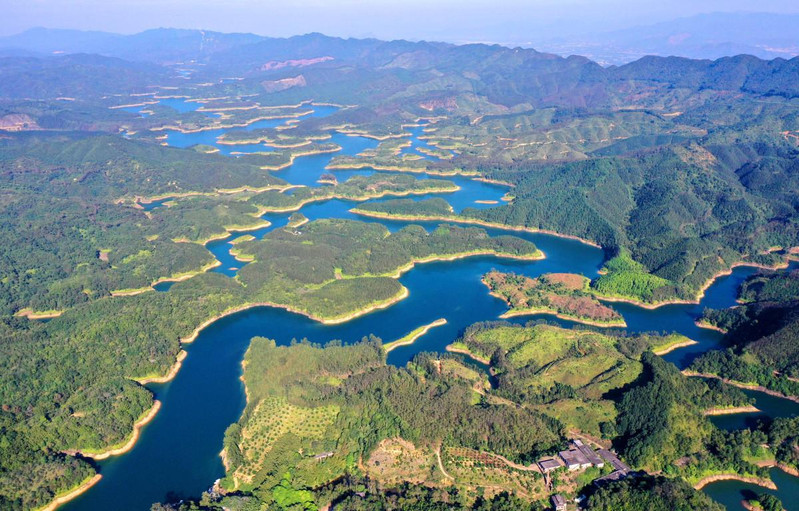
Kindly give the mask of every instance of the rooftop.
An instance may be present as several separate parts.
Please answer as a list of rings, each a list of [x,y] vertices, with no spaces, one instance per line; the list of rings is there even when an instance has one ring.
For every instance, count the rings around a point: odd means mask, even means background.
[[[556,459],[544,459],[538,461],[539,466],[541,467],[542,471],[547,472],[559,468],[563,466],[561,462]]]
[[[600,456],[610,463],[612,467],[616,470],[624,472],[625,474],[631,470],[630,467],[620,460],[615,454],[610,451],[606,449],[599,449],[598,452]]]
[[[576,449],[571,449],[571,450],[559,452],[560,457],[563,459],[567,466],[584,465],[590,465],[590,462],[583,453]]]
[[[581,444],[577,445],[575,441],[577,448],[588,460],[592,465],[600,467],[604,465],[604,460],[589,446]]]

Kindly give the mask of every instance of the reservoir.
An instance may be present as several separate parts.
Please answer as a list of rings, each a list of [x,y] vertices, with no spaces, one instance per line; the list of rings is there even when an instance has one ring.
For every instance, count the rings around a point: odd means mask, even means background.
[[[571,272],[595,278],[605,258],[602,250],[573,240],[550,235],[486,229],[491,235],[512,234],[534,242],[547,258],[531,262],[480,256],[455,261],[420,264],[399,279],[410,292],[408,298],[388,308],[336,325],[325,325],[281,309],[258,307],[222,318],[200,332],[196,340],[183,348],[189,353],[176,377],[168,383],[147,385],[162,404],[160,412],[142,429],[138,442],[130,452],[98,462],[102,479],[93,488],[61,508],[71,511],[126,510],[148,511],[152,503],[198,497],[225,473],[220,454],[225,428],[237,421],[245,405],[241,362],[252,336],[270,337],[282,345],[303,337],[319,344],[338,339],[350,344],[372,333],[386,341],[398,339],[417,327],[445,317],[448,323],[432,330],[412,344],[394,349],[387,362],[401,366],[421,351],[441,351],[468,326],[479,321],[496,320],[506,309],[504,302],[490,296],[480,277],[492,269],[534,277],[547,272]],[[738,286],[755,269],[740,267],[711,284],[700,304],[675,304],[650,310],[623,303],[609,304],[623,315],[631,332],[676,331],[699,342],[695,345],[673,351],[664,357],[682,369],[701,353],[719,346],[721,333],[697,327],[694,322],[705,307],[721,308],[734,305]],[[461,187],[461,191],[441,195],[457,212],[467,207],[496,207],[474,201],[499,201],[508,188],[462,178],[449,178]],[[214,270],[233,277],[244,264],[230,256],[231,240],[246,233],[259,237],[286,224],[290,212],[263,216],[273,224],[260,230],[243,233],[209,243],[206,247],[223,263]],[[293,184],[315,185],[333,154],[299,157],[292,167],[273,173]],[[707,485],[705,493],[734,509],[741,509],[742,494],[763,489],[731,480]],[[306,205],[300,212],[310,219],[347,218],[367,220],[349,212],[356,202],[331,200]],[[186,134],[173,132],[167,134],[168,144],[183,147],[199,144],[218,146],[223,152],[265,149],[218,145],[216,141],[225,129]],[[779,489],[777,493],[788,508],[799,500],[799,480],[775,469],[772,474]],[[376,145],[374,140],[335,134],[331,140],[344,148],[339,154],[354,154]],[[760,402],[765,398],[756,395],[758,407],[771,414],[795,414],[798,404],[776,398]],[[713,418],[719,427],[731,429],[746,426],[752,418],[742,415]],[[513,318],[517,324],[540,318],[569,326],[570,322],[543,315]],[[341,181],[349,175],[373,172],[368,170],[335,171]],[[416,137],[423,132],[418,128],[413,131],[411,150],[425,144]],[[409,223],[396,221],[379,221],[393,231]],[[279,125],[285,120],[251,124],[250,129]],[[327,115],[336,109],[322,106],[312,115]],[[428,229],[436,228],[437,222],[416,222]],[[158,291],[167,292],[172,285],[161,286]],[[161,206],[153,202],[148,208]]]

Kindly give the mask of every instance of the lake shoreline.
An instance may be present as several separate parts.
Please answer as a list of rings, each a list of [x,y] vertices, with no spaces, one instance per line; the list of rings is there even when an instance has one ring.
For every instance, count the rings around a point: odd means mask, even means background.
[[[303,147],[313,143],[315,141],[331,140],[332,135],[328,133],[325,135],[304,137],[304,142],[300,143],[285,145],[277,145],[269,142],[277,142],[277,140],[270,139],[267,135],[248,139],[237,139],[233,140],[225,139],[224,135],[217,139],[216,143],[220,145],[231,146],[264,144],[270,147],[285,149]]]
[[[376,171],[393,172],[421,174],[425,174],[443,177],[461,177],[475,179],[477,175],[476,173],[462,172],[456,170],[450,171],[432,170],[425,167],[402,167],[395,165],[382,165],[376,162],[357,162],[331,163],[324,168],[327,170],[353,170],[372,169]]]
[[[243,232],[248,232],[270,227],[272,223],[263,219],[257,213],[252,216],[261,220],[261,222],[250,226],[234,226],[224,227],[225,232],[212,235],[205,239],[193,241],[185,238],[180,238],[174,239],[171,241],[178,243],[195,243],[204,246],[211,242],[226,239],[234,233]]]
[[[403,286],[401,291],[392,297],[343,316],[328,318],[321,318],[303,310],[297,309],[291,306],[267,301],[247,303],[229,309],[210,318],[202,323],[188,336],[181,339],[181,344],[188,344],[196,340],[200,332],[217,321],[231,315],[250,309],[260,307],[269,307],[281,309],[304,316],[320,323],[328,325],[342,323],[373,311],[385,308],[409,296],[408,290]]]
[[[248,192],[257,193],[274,190],[281,191],[285,191],[289,189],[300,187],[300,185],[294,185],[288,184],[284,185],[278,184],[274,184],[261,187],[254,187],[247,185],[232,189],[217,189],[213,192],[196,192],[192,191],[177,193],[170,193],[153,196],[145,196],[135,195],[132,197],[122,197],[116,200],[115,203],[122,204],[129,202],[134,205],[149,204],[158,201],[170,199],[176,199],[201,196],[206,196],[210,197]]]
[[[512,231],[551,235],[567,239],[572,239],[596,248],[603,249],[600,245],[592,241],[576,236],[559,233],[554,231],[518,226],[513,226],[497,223],[459,217],[411,215],[398,215],[352,208],[350,212],[363,216],[390,220],[409,221],[420,221],[427,222],[431,221],[461,223]],[[691,305],[699,304],[704,297],[706,291],[718,279],[732,274],[735,268],[742,267],[752,267],[767,270],[775,271],[787,268],[790,263],[786,260],[778,264],[772,266],[742,261],[731,264],[729,268],[718,272],[708,279],[702,286],[693,300],[685,299],[674,299],[651,303],[645,302],[631,298],[608,296],[597,294],[593,294],[598,300],[614,303],[627,303],[639,307],[652,310],[663,306],[676,304]]]
[[[787,268],[789,264],[787,261],[773,266],[769,266],[758,263],[753,263],[740,261],[732,264],[728,269],[719,271],[707,280],[700,289],[694,299],[673,299],[652,303],[643,302],[630,298],[607,296],[599,294],[594,294],[597,298],[603,301],[619,303],[628,303],[635,306],[651,310],[668,305],[694,305],[699,304],[704,297],[706,292],[713,284],[719,278],[731,275],[736,267],[752,267],[767,270],[775,271]],[[698,324],[696,325],[705,328],[711,328]]]
[[[308,312],[288,305],[265,301],[249,303],[234,307],[216,315],[200,324],[190,335],[181,339],[182,344],[192,343],[198,336],[200,331],[217,321],[227,316],[255,307],[271,307],[278,308],[302,315],[324,324],[339,324],[376,310],[388,307],[409,296],[408,291],[403,285],[402,290],[396,295],[376,305],[371,305],[340,317],[325,318],[317,316]],[[416,259],[403,266],[399,267],[395,272],[378,275],[382,277],[399,278],[406,272],[410,270],[417,264],[452,261],[465,258],[484,255],[501,258],[536,261],[544,258],[544,254],[538,249],[536,254],[526,255],[519,255],[490,250],[465,252],[444,256],[437,255]]]
[[[471,178],[477,181],[484,182],[484,183],[497,185],[512,188],[516,186],[509,182],[493,179],[482,177]]]
[[[688,377],[696,377],[717,379],[729,385],[743,389],[761,392],[765,394],[799,403],[799,397],[784,394],[759,385],[748,384],[727,379],[717,375],[708,373],[703,373],[687,370],[682,370],[682,374]]]
[[[24,317],[30,320],[49,319],[55,318],[60,316],[64,311],[55,310],[49,311],[35,311],[29,307],[20,310],[13,314],[16,317]]]
[[[103,478],[101,474],[97,473],[63,495],[57,496],[48,504],[42,507],[36,509],[36,511],[53,511],[62,505],[76,498],[87,491]]]
[[[484,256],[489,256],[508,259],[528,261],[537,261],[545,259],[545,254],[536,248],[536,253],[528,254],[513,254],[490,249],[477,250],[466,252],[462,252],[449,255],[433,255],[413,260],[406,264],[400,267],[394,273],[386,273],[378,276],[395,278],[399,278],[405,273],[414,268],[416,264],[423,264],[433,262],[448,262],[471,257]]]
[[[695,321],[695,325],[700,328],[708,329],[709,330],[713,330],[725,335],[728,333],[725,329],[718,327],[700,319]]]
[[[446,324],[447,320],[443,317],[432,322],[417,329],[419,331],[414,332],[398,340],[386,343],[383,346],[384,352],[387,354],[399,347],[413,344],[417,339],[425,335],[430,329]]]
[[[499,318],[505,319],[522,316],[533,315],[549,315],[564,320],[585,325],[603,328],[625,328],[629,325],[623,320],[604,322],[591,320],[556,312],[556,311],[543,308],[541,309],[521,309],[509,310],[499,316]],[[503,299],[497,294],[491,291],[490,295],[500,299]]]
[[[312,114],[314,110],[310,110],[296,113],[270,116],[255,117],[239,123],[221,125],[205,126],[198,128],[187,129],[180,126],[159,126],[149,128],[149,131],[155,132],[166,131],[175,131],[184,134],[190,134],[203,132],[236,128],[243,128],[264,120],[277,120],[298,118]]]
[[[600,245],[592,241],[572,235],[564,234],[553,231],[520,226],[514,226],[499,223],[461,217],[433,216],[413,215],[398,215],[375,212],[354,208],[350,212],[363,216],[390,220],[430,222],[449,222],[474,225],[502,230],[521,232],[526,232],[534,234],[545,234],[555,236],[561,238],[574,240],[593,247],[603,249]]]
[[[110,292],[111,297],[116,297],[133,296],[147,292],[154,291],[156,285],[166,282],[172,282],[174,283],[184,281],[206,272],[223,264],[218,259],[214,259],[212,262],[196,270],[192,270],[168,277],[161,277],[152,282],[149,286],[140,288],[116,290]]]
[[[147,377],[133,380],[142,385],[146,385],[152,383],[165,383],[172,380],[177,374],[181,367],[183,362],[188,354],[185,350],[180,350],[176,358],[175,362],[171,367],[168,373],[162,376]]]
[[[698,481],[694,486],[695,490],[700,490],[712,483],[722,481],[733,480],[756,485],[773,490],[777,490],[777,487],[775,483],[769,479],[763,479],[755,477],[738,475],[739,474],[718,474],[705,477]]]
[[[290,154],[288,162],[275,165],[261,165],[260,168],[264,170],[279,171],[292,166],[297,158],[308,156],[313,156],[334,153],[338,152],[342,150],[341,146],[335,145],[337,146],[325,149],[317,149],[299,152]],[[258,151],[253,153],[231,153],[231,155],[243,154],[258,155]],[[259,153],[262,154],[269,154],[267,153]]]
[[[749,413],[758,413],[762,411],[753,405],[745,405],[747,406],[742,406],[723,408],[711,408],[703,412],[705,416],[719,416],[736,414]]]
[[[405,197],[413,195],[422,195],[446,193],[454,193],[462,189],[458,186],[453,184],[454,188],[447,188],[443,187],[421,190],[410,190],[398,192],[388,190],[375,194],[367,194],[353,197],[337,194],[321,197],[313,197],[303,200],[299,204],[282,208],[271,208],[265,207],[262,213],[279,213],[294,212],[298,211],[308,204],[316,202],[322,202],[330,200],[339,200],[357,202],[361,202],[388,197]]]
[[[110,449],[99,453],[89,453],[79,450],[75,450],[63,451],[67,454],[73,455],[78,455],[98,461],[106,459],[112,456],[123,454],[131,450],[135,445],[139,438],[141,429],[153,419],[155,418],[162,405],[161,401],[155,399],[151,408],[134,423],[132,434],[125,444],[119,447]]]
[[[673,351],[681,348],[698,344],[698,342],[692,339],[688,339],[679,343],[675,343],[653,351],[654,355],[662,356],[672,352]]]
[[[464,355],[476,361],[485,365],[490,365],[490,360],[481,357],[475,354],[469,350],[456,347],[451,344],[445,347],[445,351]]]

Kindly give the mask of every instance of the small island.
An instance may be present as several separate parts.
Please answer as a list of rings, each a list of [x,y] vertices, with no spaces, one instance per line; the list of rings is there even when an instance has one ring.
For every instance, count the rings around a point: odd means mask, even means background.
[[[762,493],[753,498],[742,501],[742,505],[749,511],[784,511],[785,508],[779,498],[770,494]]]
[[[446,324],[447,320],[443,318],[440,318],[429,324],[417,328],[401,338],[400,339],[383,344],[383,350],[388,353],[399,347],[412,344],[420,337],[426,334],[432,328]]]
[[[338,155],[332,159],[326,168],[330,170],[369,168],[384,171],[418,173],[426,173],[431,175],[448,176],[457,175],[475,177],[479,175],[477,171],[451,167],[445,169],[431,166],[432,160],[418,153],[403,153],[403,150],[411,146],[412,142],[403,135],[385,139],[374,149],[368,149],[356,155]],[[427,156],[432,156],[440,160],[452,159],[452,154],[448,151],[440,149],[426,148],[418,150]],[[362,136],[369,136],[362,133],[356,133]]]
[[[589,279],[580,275],[560,273],[546,274],[534,279],[525,276],[492,271],[483,276],[482,282],[490,289],[492,295],[501,299],[509,305],[509,310],[500,317],[540,314],[552,314],[560,318],[596,326],[613,327],[625,327],[626,323],[621,315],[613,309],[600,303],[589,291]]]
[[[379,173],[366,176],[360,175],[353,176],[341,183],[330,179],[324,183],[328,186],[316,187],[297,187],[289,194],[274,190],[265,191],[250,198],[249,202],[257,206],[262,214],[266,212],[283,212],[300,210],[306,204],[328,200],[335,198],[354,201],[362,201],[390,196],[424,195],[434,193],[450,193],[458,191],[459,187],[450,181],[437,179],[416,179],[412,176]]]

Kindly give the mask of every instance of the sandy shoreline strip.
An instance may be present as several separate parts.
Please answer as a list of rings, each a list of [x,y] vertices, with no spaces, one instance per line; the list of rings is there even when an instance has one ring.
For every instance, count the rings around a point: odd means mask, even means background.
[[[157,201],[202,196],[206,196],[210,197],[248,192],[257,193],[274,190],[281,191],[285,191],[289,189],[302,187],[302,185],[293,185],[287,184],[285,185],[277,184],[260,187],[256,187],[245,185],[237,188],[227,189],[217,189],[213,192],[197,192],[193,191],[178,193],[171,193],[153,196],[143,196],[135,195],[132,197],[121,197],[114,202],[120,204],[128,202],[135,204],[149,204]]]
[[[477,219],[473,219],[456,216],[434,216],[412,215],[400,215],[388,214],[364,210],[358,208],[354,208],[349,211],[362,216],[392,220],[430,222],[447,222],[474,225],[508,231],[525,232],[535,234],[546,234],[566,239],[575,240],[590,246],[597,248],[602,248],[600,245],[592,241],[572,235],[563,234],[548,230],[532,228],[520,226],[515,226],[492,222],[488,222]]]
[[[565,314],[559,313],[553,310],[543,308],[539,309],[521,309],[509,310],[498,317],[505,319],[519,316],[534,315],[549,315],[564,320],[586,325],[604,328],[627,328],[626,320],[622,319],[611,322],[605,322],[595,321]],[[493,293],[488,293],[492,296],[499,298],[499,296]]]
[[[705,321],[700,320],[696,320],[695,325],[700,328],[712,330],[716,331],[722,334],[727,334],[727,330],[711,324]]]
[[[476,355],[467,349],[462,349],[454,346],[450,344],[450,345],[446,346],[445,350],[452,353],[457,353],[462,354],[474,360],[486,365],[490,365],[490,360],[480,357]]]
[[[737,414],[746,413],[757,413],[761,411],[761,410],[752,405],[746,405],[748,406],[743,406],[723,408],[711,408],[703,412],[704,415],[709,416],[716,416]]]
[[[383,347],[386,354],[399,347],[413,344],[416,340],[424,335],[434,327],[441,326],[447,323],[447,319],[441,318],[431,323],[417,329],[419,331],[412,332],[401,339],[384,344]]]
[[[321,318],[302,310],[287,305],[270,302],[262,302],[250,303],[231,308],[205,321],[199,326],[188,336],[181,339],[181,343],[190,343],[194,341],[202,330],[219,320],[230,315],[253,308],[260,307],[272,307],[303,315],[309,318],[324,324],[336,324],[345,322],[373,311],[385,308],[407,297],[409,294],[408,290],[403,286],[401,291],[394,296],[386,300],[364,308],[350,314],[338,317],[328,318]]]
[[[481,177],[477,177],[472,179],[476,181],[484,182],[485,183],[508,187],[513,188],[516,186],[510,182]]]
[[[667,354],[677,349],[693,345],[698,344],[698,342],[692,339],[687,339],[687,340],[677,343],[672,344],[664,348],[658,349],[660,350],[653,351],[654,354],[660,356]]]
[[[176,362],[172,366],[167,374],[162,376],[148,377],[147,378],[135,379],[139,384],[144,385],[151,383],[165,383],[171,380],[176,376],[182,365],[182,364],[188,353],[184,350],[180,350],[176,358]]]
[[[379,276],[385,276],[393,278],[398,278],[408,271],[412,269],[418,264],[423,264],[431,262],[444,262],[479,256],[490,256],[507,259],[537,261],[545,258],[545,255],[539,250],[535,253],[527,255],[520,255],[501,252],[495,250],[487,249],[485,250],[477,250],[444,256],[436,255],[416,259],[403,266],[398,268],[394,273],[389,273]]]
[[[79,450],[75,451],[70,451],[67,453],[73,455],[78,454],[86,458],[90,458],[96,460],[101,460],[128,452],[133,448],[138,439],[140,434],[140,430],[156,416],[161,407],[161,401],[155,400],[150,410],[137,421],[133,426],[133,431],[131,436],[127,442],[121,447],[115,448],[96,454],[83,452]]]
[[[36,510],[38,511],[53,511],[60,506],[84,493],[98,482],[99,482],[102,477],[100,474],[96,474],[84,482],[67,493],[56,497],[47,505]]]
[[[453,187],[445,187],[425,189],[399,191],[385,190],[379,193],[367,194],[351,197],[339,194],[333,194],[325,196],[311,197],[301,201],[298,204],[281,208],[277,208],[263,207],[263,213],[275,213],[294,212],[298,211],[308,204],[316,202],[321,202],[335,199],[356,202],[360,202],[387,197],[405,197],[413,195],[422,195],[446,193],[453,193],[458,191],[462,188],[454,184]]]
[[[25,308],[16,312],[13,316],[20,317],[24,317],[31,320],[45,319],[49,319],[57,317],[61,315],[65,311],[59,311],[55,310],[51,311],[35,311],[30,308]]]
[[[734,480],[756,485],[775,490],[777,489],[776,484],[772,481],[767,479],[763,479],[735,474],[717,474],[719,475],[708,476],[697,482],[694,486],[695,489],[700,490],[709,484],[720,481],[730,480]]]
[[[331,171],[340,170],[351,170],[370,169],[378,171],[423,174],[427,174],[432,176],[473,178],[477,175],[476,173],[456,171],[446,171],[430,169],[423,167],[403,167],[396,165],[387,165],[374,162],[352,162],[348,161],[343,163],[332,162],[324,168]],[[425,158],[421,158],[413,161],[420,161]]]
[[[149,130],[154,132],[161,131],[174,131],[186,134],[196,133],[206,131],[246,127],[257,122],[265,120],[274,120],[298,118],[312,114],[312,110],[282,115],[262,116],[248,119],[240,123],[203,126],[198,128],[193,128],[187,129],[180,126],[171,126],[167,125],[149,128]]]
[[[720,380],[725,383],[742,389],[758,391],[772,396],[793,401],[799,403],[799,397],[780,393],[762,386],[758,385],[747,384],[727,379],[714,374],[696,372],[685,369],[682,374],[689,377],[711,378]]]

